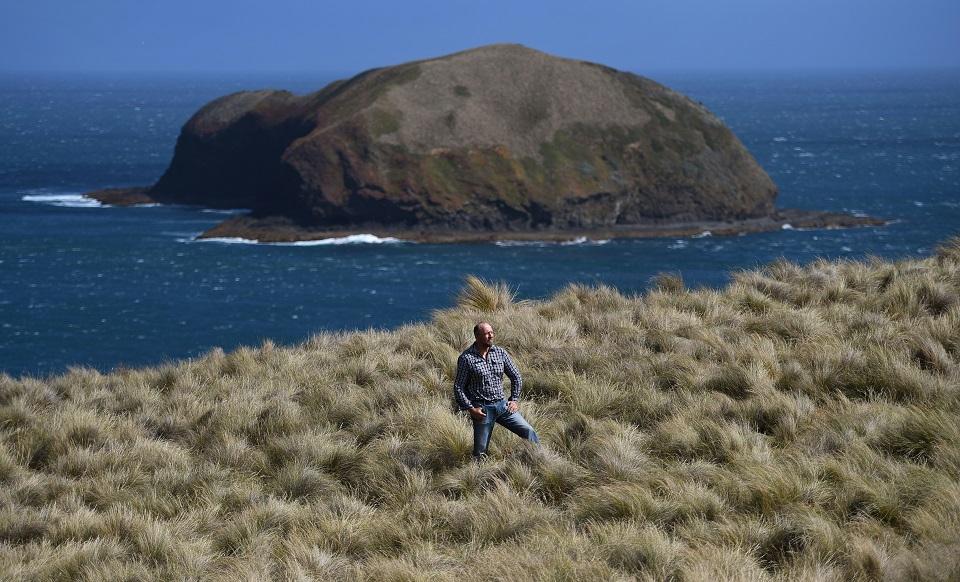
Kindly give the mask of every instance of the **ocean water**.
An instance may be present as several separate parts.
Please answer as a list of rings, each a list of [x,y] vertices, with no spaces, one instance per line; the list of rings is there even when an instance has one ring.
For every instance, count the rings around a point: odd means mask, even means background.
[[[178,75],[0,75],[0,371],[14,376],[59,373],[74,365],[108,369],[197,356],[218,345],[228,350],[270,339],[281,344],[300,342],[320,330],[388,328],[429,318],[433,310],[451,306],[466,274],[508,282],[521,298],[543,298],[572,282],[613,285],[626,293],[642,293],[657,272],[679,272],[690,286],[727,284],[731,271],[759,266],[781,257],[806,263],[817,258],[913,257],[927,254],[960,228],[960,71],[901,71],[864,73],[659,74],[650,76],[704,103],[727,122],[780,187],[779,206],[866,213],[893,221],[885,227],[822,231],[788,231],[743,236],[619,241],[582,241],[571,244],[484,244],[428,245],[360,238],[309,245],[254,245],[236,241],[195,242],[192,237],[223,219],[225,213],[170,206],[105,208],[82,200],[78,194],[99,187],[152,184],[167,166],[181,124],[206,101],[234,90],[272,87],[310,92],[336,77],[326,75],[220,76]]]

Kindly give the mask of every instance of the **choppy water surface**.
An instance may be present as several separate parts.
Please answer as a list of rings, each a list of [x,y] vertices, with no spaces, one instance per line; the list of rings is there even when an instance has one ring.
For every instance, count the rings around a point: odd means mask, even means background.
[[[241,241],[193,242],[194,235],[223,219],[225,214],[178,207],[106,208],[78,198],[81,192],[100,187],[151,184],[167,166],[180,125],[201,105],[215,96],[245,88],[280,87],[303,91],[320,87],[333,77],[313,76],[256,78],[40,76],[0,76],[0,369],[12,375],[56,373],[73,364],[108,368],[196,356],[216,345],[231,348],[269,338],[281,343],[299,342],[318,330],[390,327],[427,318],[432,310],[450,305],[466,273],[508,282],[524,297],[544,297],[571,282],[606,283],[629,293],[641,293],[658,271],[680,272],[690,285],[723,286],[731,270],[753,267],[781,257],[803,262],[817,258],[910,257],[929,253],[935,245],[960,230],[960,72],[900,72],[861,74],[658,75],[654,78],[703,102],[729,124],[781,188],[780,206],[867,213],[896,221],[884,228],[824,231],[789,231],[745,236],[547,244],[502,244],[425,245],[360,239],[310,245],[251,245]]]

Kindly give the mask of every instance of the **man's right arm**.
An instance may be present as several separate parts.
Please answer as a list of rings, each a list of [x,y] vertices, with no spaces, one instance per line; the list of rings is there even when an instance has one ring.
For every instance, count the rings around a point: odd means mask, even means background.
[[[466,386],[469,379],[469,365],[464,356],[462,355],[458,359],[457,368],[454,384],[454,397],[460,410],[466,410],[474,407],[466,393]]]

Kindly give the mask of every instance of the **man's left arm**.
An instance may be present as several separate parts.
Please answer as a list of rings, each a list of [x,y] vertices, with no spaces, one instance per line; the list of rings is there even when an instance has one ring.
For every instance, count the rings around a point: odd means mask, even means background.
[[[504,349],[503,353],[504,359],[504,370],[511,382],[511,391],[509,399],[510,401],[515,402],[519,401],[522,387],[522,378],[519,370],[508,353]]]

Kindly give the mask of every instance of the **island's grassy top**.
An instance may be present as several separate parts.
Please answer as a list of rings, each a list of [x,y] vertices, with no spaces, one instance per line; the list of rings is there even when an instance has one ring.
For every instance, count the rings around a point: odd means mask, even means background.
[[[289,350],[270,344],[151,369],[117,371],[108,375],[81,369],[47,381],[0,379],[0,579],[11,580],[80,579],[349,579],[378,580],[586,579],[781,580],[958,579],[960,562],[960,240],[953,240],[925,261],[820,262],[804,267],[780,262],[760,271],[740,273],[726,290],[686,290],[676,278],[660,277],[657,292],[628,298],[611,289],[572,286],[543,302],[513,303],[503,288],[469,281],[457,308],[437,313],[432,322],[391,331],[322,335]],[[469,462],[470,432],[466,419],[450,413],[450,381],[456,359],[477,319],[490,320],[526,375],[524,411],[545,442],[537,449],[499,429],[488,463]]]

